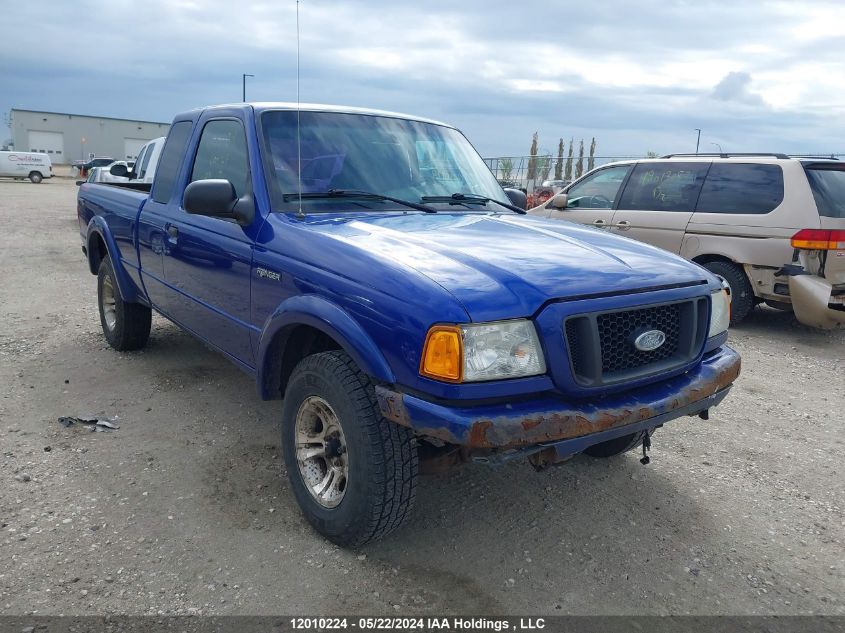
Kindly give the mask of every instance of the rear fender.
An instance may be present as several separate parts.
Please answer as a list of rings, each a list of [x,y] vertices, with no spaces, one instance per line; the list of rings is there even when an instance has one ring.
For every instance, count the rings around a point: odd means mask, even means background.
[[[97,245],[98,239],[104,243],[115,273],[116,281],[121,298],[126,303],[136,303],[141,300],[137,293],[137,289],[125,270],[118,248],[106,221],[100,216],[94,216],[89,223],[87,231],[86,244],[86,250],[90,272],[95,275],[99,273],[100,255]]]
[[[271,373],[279,370],[279,359],[275,356],[282,353],[286,344],[286,333],[298,325],[310,326],[329,336],[351,357],[361,370],[376,380],[391,385],[395,380],[393,373],[379,348],[358,322],[338,305],[318,295],[299,295],[283,301],[267,320],[263,328],[259,343],[257,362],[258,373],[257,382],[260,398],[267,400],[279,396],[273,390],[274,379]]]

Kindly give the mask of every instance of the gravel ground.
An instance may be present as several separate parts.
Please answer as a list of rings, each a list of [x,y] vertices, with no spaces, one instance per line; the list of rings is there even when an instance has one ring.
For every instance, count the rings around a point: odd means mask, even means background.
[[[471,465],[445,475],[422,477],[414,520],[403,531],[357,552],[338,549],[315,534],[301,518],[285,477],[279,446],[279,402],[259,402],[250,378],[168,322],[155,318],[150,345],[141,353],[116,353],[105,345],[95,307],[96,287],[80,252],[73,181],[58,179],[40,184],[0,182],[0,308],[4,325],[0,333],[0,612],[10,614],[328,614],[546,613],[550,614],[845,614],[845,538],[842,413],[845,404],[845,332],[817,333],[798,326],[790,314],[759,308],[730,338],[743,356],[744,372],[732,393],[707,422],[691,417],[672,422],[655,436],[651,466],[641,466],[634,454],[606,462],[579,457],[561,467],[537,474],[525,462],[494,469]],[[120,430],[100,433],[57,424],[57,417],[84,413],[116,417]]]

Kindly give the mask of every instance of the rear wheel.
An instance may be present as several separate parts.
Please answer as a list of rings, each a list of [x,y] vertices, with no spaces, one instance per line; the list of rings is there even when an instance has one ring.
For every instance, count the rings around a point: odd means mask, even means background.
[[[720,261],[716,261],[703,264],[706,268],[729,285],[731,296],[731,312],[730,325],[734,325],[742,321],[753,308],[755,299],[753,289],[742,267],[730,262]]]
[[[42,175],[38,172],[33,172],[29,174],[29,178],[32,183],[37,184],[41,183],[43,179]]]
[[[110,346],[119,351],[125,351],[136,350],[144,347],[148,340],[151,327],[151,311],[149,307],[136,303],[128,303],[123,301],[117,286],[114,270],[109,257],[104,257],[100,264],[98,275],[98,304],[102,329]]]
[[[409,516],[415,498],[418,468],[418,458],[415,438],[410,430],[383,418],[377,405],[373,386],[369,379],[343,351],[329,351],[305,357],[295,368],[285,391],[282,416],[282,447],[292,489],[306,519],[323,536],[342,546],[357,546],[382,537],[400,526]]]
[[[619,437],[591,446],[583,451],[584,453],[592,457],[599,458],[607,458],[616,456],[635,449],[641,446],[648,431],[644,430],[635,433]]]

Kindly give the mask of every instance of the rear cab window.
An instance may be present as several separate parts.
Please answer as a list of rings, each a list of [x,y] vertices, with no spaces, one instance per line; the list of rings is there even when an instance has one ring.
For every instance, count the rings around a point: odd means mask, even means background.
[[[664,163],[637,163],[622,195],[618,208],[626,210],[693,212],[710,164],[705,162],[687,162],[673,161]]]
[[[193,121],[181,121],[174,124],[168,134],[156,174],[152,190],[152,199],[156,202],[164,204],[168,203],[173,193],[180,165],[184,157],[193,126]]]
[[[805,166],[805,170],[820,215],[825,217],[845,219],[845,165],[833,163],[814,163]]]
[[[775,164],[755,164],[720,162],[714,162],[705,180],[695,212],[704,213],[747,214],[767,214],[780,205],[784,197],[784,183],[782,167]]]

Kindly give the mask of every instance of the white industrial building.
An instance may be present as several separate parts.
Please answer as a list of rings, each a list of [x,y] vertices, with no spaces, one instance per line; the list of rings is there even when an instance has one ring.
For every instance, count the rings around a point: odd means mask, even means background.
[[[69,164],[77,160],[87,160],[92,157],[110,157],[116,160],[134,160],[141,147],[149,140],[166,135],[169,128],[169,123],[142,121],[83,115],[16,109],[12,109],[10,115],[13,149],[20,151],[42,152],[49,155],[53,164]]]

